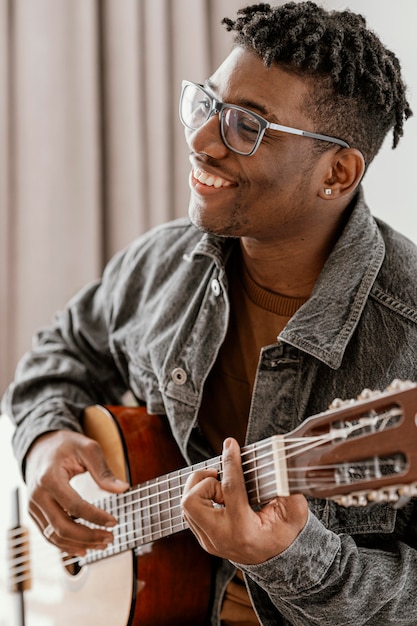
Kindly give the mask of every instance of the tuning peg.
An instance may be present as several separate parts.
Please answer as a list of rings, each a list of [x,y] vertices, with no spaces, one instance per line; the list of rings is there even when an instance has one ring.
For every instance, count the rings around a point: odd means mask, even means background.
[[[332,498],[339,506],[348,507],[353,506],[353,500],[352,495],[340,495],[342,496],[337,496]]]
[[[369,503],[367,493],[353,493],[344,495],[336,496],[332,499],[339,505],[345,507],[356,507],[365,506]]]
[[[361,400],[366,400],[378,397],[379,396],[383,393],[379,390],[373,390],[366,388],[362,390],[362,392],[358,395],[357,399],[360,401]]]
[[[386,502],[392,503],[396,503],[400,500],[399,488],[395,487],[391,487],[386,489],[375,490],[368,492],[359,492],[343,495],[336,496],[332,499],[341,506],[348,507],[361,507],[374,503],[374,504]],[[416,496],[417,494],[417,483],[414,489]]]
[[[415,383],[410,380],[406,380],[394,379],[387,388],[387,391],[393,392],[402,391],[412,388],[416,386],[416,383]]]
[[[365,506],[369,503],[368,498],[366,494],[359,494],[358,493],[356,506]]]
[[[385,499],[384,495],[381,490],[375,490],[368,493],[368,500],[371,502],[376,503],[383,502]]]
[[[339,495],[332,498],[338,505],[345,507],[359,507],[374,503],[375,504],[386,502],[397,505],[394,508],[401,508],[412,497],[417,496],[417,483],[406,485],[393,487],[365,492],[359,492],[343,495]]]
[[[353,404],[355,403],[355,399],[347,399],[335,398],[331,403],[329,406],[330,410],[343,408]]]
[[[386,393],[395,393],[407,390],[408,389],[416,387],[416,383],[409,380],[394,379],[387,387],[384,391],[378,390],[379,389],[373,390],[368,388],[364,388],[357,397],[357,399],[347,399],[335,398],[329,406],[330,410],[343,408],[355,403],[357,401],[369,400],[385,394]]]
[[[400,496],[410,497],[414,497],[417,496],[417,483],[410,483],[412,484],[405,485],[400,488],[399,491]]]

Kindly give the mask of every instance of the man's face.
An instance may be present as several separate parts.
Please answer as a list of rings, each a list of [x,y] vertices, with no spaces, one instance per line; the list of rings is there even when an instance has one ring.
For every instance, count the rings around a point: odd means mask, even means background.
[[[256,238],[270,242],[309,236],[319,224],[318,220],[325,219],[324,210],[317,198],[318,187],[322,184],[320,163],[323,159],[313,151],[315,140],[268,129],[257,151],[251,156],[241,156],[228,149],[221,140],[218,115],[214,114],[199,130],[186,130],[186,138],[190,151],[191,172],[190,177],[191,195],[189,213],[194,224],[205,231],[224,236]],[[311,84],[299,77],[285,72],[277,66],[266,68],[260,58],[250,51],[239,47],[234,49],[210,79],[207,89],[217,100],[245,107],[261,115],[269,121],[309,131],[319,131],[302,110],[302,104]]]

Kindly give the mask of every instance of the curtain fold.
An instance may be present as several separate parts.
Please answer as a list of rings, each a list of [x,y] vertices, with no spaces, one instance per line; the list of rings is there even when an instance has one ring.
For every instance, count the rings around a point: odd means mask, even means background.
[[[12,108],[10,100],[11,94],[10,84],[11,75],[9,70],[10,66],[10,31],[9,27],[10,13],[7,0],[0,0],[0,139],[0,199],[0,393],[6,381],[6,375],[10,372],[9,361],[12,351],[10,339],[10,323],[12,306],[11,273],[11,248],[10,244],[11,232],[11,207],[10,164],[11,158],[10,129],[11,125],[10,112]]]
[[[99,276],[108,258],[150,227],[187,213],[189,163],[183,130],[177,116],[181,78],[203,82],[231,50],[232,37],[219,23],[224,16],[234,17],[243,0],[0,0],[0,395],[10,380],[19,357],[29,348],[34,330],[49,323],[55,310],[61,308],[80,287]],[[408,207],[413,188],[412,173],[417,117],[408,122],[404,138],[394,154],[388,144],[366,177],[367,195],[373,210],[405,232],[416,235],[416,222]],[[391,0],[349,0],[348,6],[367,15],[369,23],[399,55],[414,101],[416,91],[414,73],[415,41],[411,34],[417,9],[414,0],[401,0],[401,13],[393,7]],[[340,0],[323,0],[324,7],[340,9]]]
[[[61,308],[80,287],[99,276],[106,261],[146,229],[187,213],[189,165],[182,127],[177,117],[181,78],[204,80],[230,49],[230,35],[218,25],[224,14],[233,15],[241,3],[236,0],[101,0],[0,0],[0,137],[0,296],[0,394],[11,379],[18,359],[30,347],[32,332],[51,321],[54,310]]]

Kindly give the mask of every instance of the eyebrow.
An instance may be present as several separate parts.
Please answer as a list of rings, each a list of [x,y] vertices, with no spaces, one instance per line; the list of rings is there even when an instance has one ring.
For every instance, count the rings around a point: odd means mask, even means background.
[[[256,111],[260,114],[267,116],[268,115],[273,115],[264,106],[258,103],[248,99],[242,98],[238,98],[237,102],[233,103],[239,106],[245,107]],[[207,79],[204,83],[204,87],[208,88],[215,93],[216,87],[214,83],[211,79]]]

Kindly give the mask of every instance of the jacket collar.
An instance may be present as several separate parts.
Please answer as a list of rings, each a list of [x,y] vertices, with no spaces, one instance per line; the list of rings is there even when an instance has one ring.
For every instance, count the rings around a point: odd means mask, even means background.
[[[310,298],[297,312],[280,335],[279,339],[319,359],[335,370],[340,367],[346,347],[358,323],[370,292],[383,262],[385,254],[385,245],[376,223],[364,199],[363,192],[361,188],[347,224],[327,261],[320,275]]]
[[[340,367],[346,347],[358,323],[370,292],[382,264],[385,254],[385,245],[376,223],[364,199],[362,187],[360,187],[353,209],[344,230],[327,261],[320,275],[310,298],[295,314],[281,333],[279,339],[317,358],[335,370]],[[186,260],[191,261],[201,255],[213,258],[222,276],[226,261],[236,240],[204,234],[189,254],[185,255]]]

